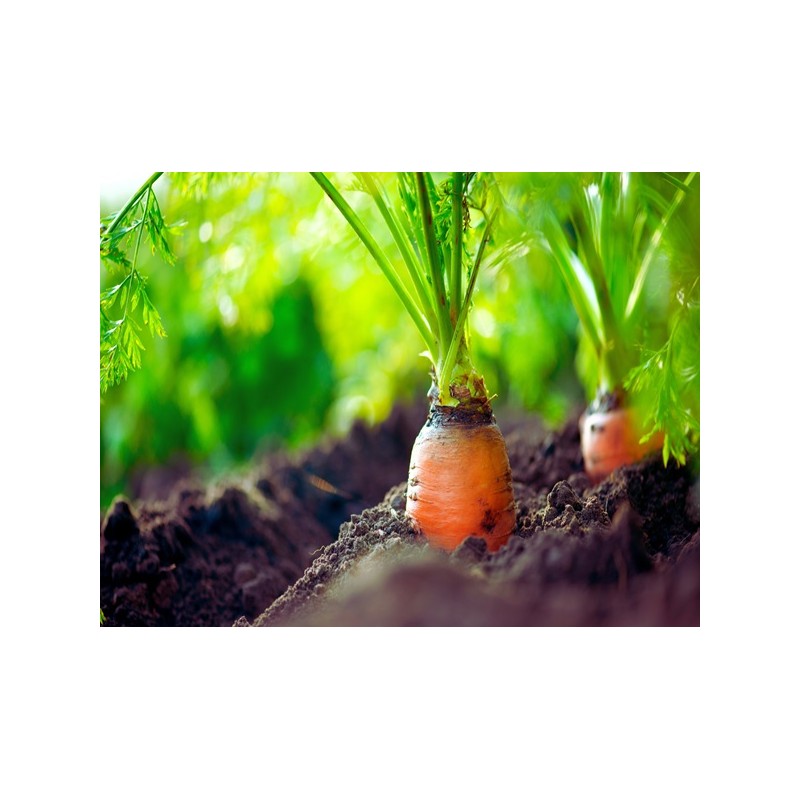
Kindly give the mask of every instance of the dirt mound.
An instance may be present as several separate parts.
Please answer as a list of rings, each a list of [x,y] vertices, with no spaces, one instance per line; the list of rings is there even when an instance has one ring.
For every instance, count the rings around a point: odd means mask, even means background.
[[[620,470],[599,486],[590,487],[584,474],[559,482],[548,492],[515,482],[518,507],[517,528],[509,543],[496,553],[488,553],[484,540],[469,538],[450,556],[417,539],[404,517],[404,484],[393,489],[382,503],[343,524],[338,540],[324,548],[304,576],[255,621],[255,626],[274,625],[695,625],[699,625],[699,508],[690,469],[663,468],[656,458]]]
[[[380,501],[389,487],[407,477],[409,452],[424,417],[424,409],[397,408],[383,424],[373,427],[357,423],[347,438],[328,442],[299,456],[278,454],[267,459],[247,477],[207,486],[185,480],[177,484],[166,500],[133,502],[121,497],[112,504],[101,527],[101,607],[110,625],[231,625],[241,614],[253,619],[298,578],[312,561],[314,552],[335,539],[342,522],[355,513]]]

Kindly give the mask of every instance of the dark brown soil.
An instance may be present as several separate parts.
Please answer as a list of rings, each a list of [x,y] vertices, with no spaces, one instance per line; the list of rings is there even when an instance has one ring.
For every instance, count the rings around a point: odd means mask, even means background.
[[[252,478],[206,488],[188,485],[177,488],[168,502],[132,505],[121,499],[108,513],[101,539],[101,606],[113,625],[699,625],[699,481],[690,467],[663,467],[657,457],[619,471],[594,488],[581,469],[577,415],[559,431],[548,433],[535,418],[497,419],[507,441],[518,509],[516,529],[507,546],[490,555],[481,539],[469,539],[453,554],[442,553],[415,537],[404,517],[408,455],[426,412],[397,410],[387,422],[371,430],[359,424],[348,438],[293,459],[278,455],[264,463]]]
[[[314,552],[336,539],[340,525],[352,515],[381,501],[388,488],[407,477],[409,453],[425,410],[398,408],[382,425],[372,428],[357,423],[346,439],[328,442],[300,456],[275,455],[266,459],[251,475],[207,486],[187,480],[178,483],[166,500],[150,500],[134,503],[119,497],[108,511],[101,527],[101,607],[110,625],[205,625],[230,626],[241,615],[254,619],[311,565]]]

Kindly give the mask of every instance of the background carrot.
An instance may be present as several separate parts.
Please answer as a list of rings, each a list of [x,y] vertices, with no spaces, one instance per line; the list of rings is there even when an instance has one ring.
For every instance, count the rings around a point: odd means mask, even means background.
[[[578,354],[579,372],[591,401],[580,428],[586,473],[597,482],[621,465],[634,462],[660,447],[665,466],[670,455],[683,465],[687,455],[699,449],[699,176],[694,171],[678,177],[669,173],[572,173],[531,176],[535,227],[542,232],[539,244],[558,270],[581,325],[583,345]]]
[[[654,434],[646,443],[641,443],[642,427],[633,409],[625,407],[610,410],[588,411],[580,419],[581,447],[585,469],[592,481],[600,481],[618,467],[638,461],[649,453],[662,447],[664,438],[663,433]]]

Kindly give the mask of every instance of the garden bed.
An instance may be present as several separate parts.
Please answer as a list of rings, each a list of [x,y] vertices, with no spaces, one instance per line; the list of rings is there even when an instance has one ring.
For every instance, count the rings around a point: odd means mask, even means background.
[[[416,537],[404,517],[405,487],[411,445],[424,419],[424,409],[397,408],[385,423],[371,428],[358,423],[347,437],[294,456],[273,454],[247,476],[206,485],[185,480],[175,485],[167,500],[130,502],[120,497],[109,509],[101,529],[101,606],[109,625],[699,625],[699,479],[692,466],[664,468],[657,456],[620,470],[593,488],[582,470],[577,420],[574,416],[558,432],[548,432],[536,417],[497,414],[507,442],[517,504],[517,526],[507,546],[488,554],[483,540],[469,539],[449,556]]]

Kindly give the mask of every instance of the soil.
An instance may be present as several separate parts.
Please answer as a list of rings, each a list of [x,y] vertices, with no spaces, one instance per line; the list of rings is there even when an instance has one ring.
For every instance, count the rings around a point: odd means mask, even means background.
[[[517,504],[517,524],[508,544],[491,554],[482,539],[470,538],[450,555],[431,547],[415,535],[404,515],[408,460],[413,441],[425,419],[425,408],[397,408],[385,423],[371,428],[358,423],[347,437],[295,456],[280,454],[267,458],[246,476],[206,486],[188,481],[179,482],[166,500],[114,501],[101,527],[101,606],[110,625],[175,625],[270,626],[293,625],[472,625],[693,625],[700,624],[699,479],[692,465],[664,467],[657,456],[621,469],[595,487],[582,470],[577,413],[557,432],[548,432],[535,417],[496,415],[507,442]]]
[[[132,501],[120,496],[111,505],[101,525],[101,607],[110,625],[230,626],[240,616],[255,618],[311,565],[315,551],[335,540],[343,520],[381,501],[389,487],[407,478],[409,453],[425,410],[397,407],[383,424],[372,428],[357,422],[346,439],[326,441],[313,450],[294,456],[279,453],[265,458],[246,475],[206,485],[190,478],[179,479],[169,491],[151,492],[166,498]]]

